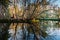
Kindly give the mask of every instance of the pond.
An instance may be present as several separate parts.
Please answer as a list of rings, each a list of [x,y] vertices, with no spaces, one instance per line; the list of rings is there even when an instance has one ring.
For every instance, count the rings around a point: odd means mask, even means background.
[[[57,28],[55,30],[52,30],[52,28],[50,28],[50,32],[48,36],[46,36],[44,39],[42,36],[37,37],[39,38],[39,40],[60,40],[60,29]],[[23,33],[22,33],[22,30],[18,30],[16,36],[17,39],[16,40],[23,40],[22,36],[23,37]],[[34,40],[34,34],[32,33],[29,34],[29,37],[27,35],[28,35],[28,32],[26,31],[26,37],[25,40]],[[11,34],[10,35],[12,36],[8,40],[14,40],[13,35],[14,34],[14,31],[12,29],[10,31]],[[52,31],[51,31],[52,30]]]

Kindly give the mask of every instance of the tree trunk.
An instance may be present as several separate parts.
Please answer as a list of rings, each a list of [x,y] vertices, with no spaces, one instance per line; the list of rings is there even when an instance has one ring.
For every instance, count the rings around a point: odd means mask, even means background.
[[[10,23],[0,23],[0,40],[8,40],[8,31]],[[7,11],[6,7],[0,3],[0,19],[4,19],[8,17],[7,12],[6,14]]]

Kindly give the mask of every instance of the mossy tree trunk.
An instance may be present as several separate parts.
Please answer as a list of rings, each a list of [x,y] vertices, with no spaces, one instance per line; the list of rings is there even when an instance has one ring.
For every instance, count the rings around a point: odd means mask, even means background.
[[[8,15],[9,17],[7,8],[8,6],[8,0],[0,0],[0,19],[4,19],[9,18]],[[8,40],[8,31],[10,23],[0,23],[0,40]]]

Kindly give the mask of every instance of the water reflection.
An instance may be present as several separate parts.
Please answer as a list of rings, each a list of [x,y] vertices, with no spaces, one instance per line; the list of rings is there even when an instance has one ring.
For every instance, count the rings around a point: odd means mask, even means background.
[[[50,28],[51,31],[50,31],[49,35],[47,37],[43,38],[42,36],[39,36],[39,40],[60,40],[60,29],[57,28],[55,28],[55,30],[52,30],[52,28]],[[22,33],[22,30],[18,30],[16,36],[18,38],[16,40],[18,39],[18,40],[23,40],[23,33]],[[25,40],[34,40],[34,34],[32,33],[29,34],[29,37],[27,36],[28,35],[28,32],[26,31],[26,37]],[[10,30],[10,33],[12,33],[11,36],[8,40],[11,40],[11,39],[14,40],[14,38],[13,38],[13,30]],[[12,32],[11,32],[12,31]]]

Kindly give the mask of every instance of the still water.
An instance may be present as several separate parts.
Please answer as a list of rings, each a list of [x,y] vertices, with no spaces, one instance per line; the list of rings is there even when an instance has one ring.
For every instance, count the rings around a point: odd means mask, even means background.
[[[60,40],[60,29],[56,28],[57,29],[52,30],[52,28],[50,28],[50,33],[46,32],[49,34],[48,36],[44,38],[41,36],[39,36],[39,40]],[[16,35],[17,39],[15,40],[23,40],[22,37],[23,35],[22,30],[18,30]],[[29,36],[29,38],[27,39],[28,32],[26,30],[26,36],[25,40],[30,40],[34,40],[34,34],[30,33]],[[7,40],[14,40],[13,36],[14,32],[12,28],[10,31],[10,33],[11,37]]]
[[[40,27],[43,31],[44,29],[47,34],[48,34],[45,38],[40,35],[41,36],[37,35],[37,36],[39,40],[60,40],[60,28],[59,28],[57,23],[59,22],[57,21],[41,21],[40,26]],[[25,36],[24,40],[36,40],[34,38],[34,34],[33,33],[29,33],[29,37],[28,34],[28,32],[25,25],[24,28],[25,26],[24,30],[24,34],[23,35],[23,30],[19,28],[21,26],[18,26],[16,34],[16,36],[14,36],[14,30],[13,29],[9,29],[9,34],[11,35],[9,39],[8,37],[8,40],[23,40],[23,36]],[[43,35],[43,34],[42,33],[42,35]]]

